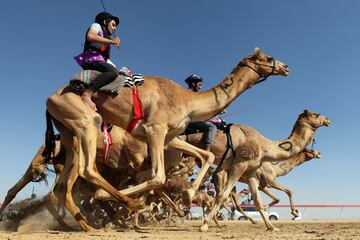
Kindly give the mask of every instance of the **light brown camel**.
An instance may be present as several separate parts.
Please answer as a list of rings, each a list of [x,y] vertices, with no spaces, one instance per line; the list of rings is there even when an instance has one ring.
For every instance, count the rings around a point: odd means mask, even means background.
[[[231,104],[239,95],[263,77],[265,78],[271,75],[280,75],[287,76],[289,72],[287,65],[268,56],[256,49],[254,54],[243,59],[227,78],[215,87],[205,92],[199,93],[190,92],[171,81],[160,77],[145,77],[145,82],[138,90],[145,116],[132,132],[134,136],[147,142],[150,151],[152,179],[129,189],[119,192],[98,173],[95,162],[96,148],[96,132],[102,120],[121,127],[126,128],[132,119],[133,113],[132,93],[131,89],[125,88],[115,97],[99,91],[92,97],[97,106],[98,113],[90,110],[81,100],[80,96],[72,92],[67,86],[60,89],[47,99],[48,120],[52,116],[55,124],[60,133],[66,149],[66,160],[64,169],[54,190],[70,212],[78,221],[84,230],[89,231],[93,229],[85,223],[74,203],[71,194],[72,187],[78,175],[108,192],[115,198],[133,208],[138,208],[141,203],[133,200],[125,195],[156,188],[162,185],[165,181],[164,154],[164,146],[184,151],[200,159],[204,162],[197,178],[184,196],[189,203],[214,157],[209,152],[196,148],[174,137],[183,132],[189,122],[207,119],[215,115]],[[48,137],[47,143],[51,142]]]
[[[259,189],[272,198],[273,201],[269,204],[263,207],[268,208],[278,203],[279,199],[273,194],[269,190],[269,188],[273,188],[285,192],[288,196],[290,204],[291,213],[294,217],[292,218],[294,219],[298,216],[298,212],[295,208],[293,204],[292,195],[292,191],[275,181],[278,177],[287,175],[291,171],[296,167],[303,163],[313,159],[320,158],[320,153],[316,151],[306,148],[306,149],[293,157],[279,164],[275,165],[272,163],[266,162],[262,164],[260,168],[256,171],[256,175],[258,179],[259,185]],[[242,181],[242,179],[239,180]]]
[[[260,167],[263,162],[283,161],[299,153],[313,140],[314,134],[317,128],[330,125],[330,120],[319,114],[305,110],[299,116],[289,137],[280,141],[273,141],[269,140],[264,137],[254,129],[243,125],[233,125],[230,130],[236,155],[234,159],[231,153],[225,159],[221,167],[224,170],[228,172],[228,178],[223,190],[219,192],[216,198],[214,206],[202,225],[201,230],[205,232],[208,228],[208,223],[222,204],[225,199],[227,199],[232,189],[240,178],[245,174],[246,178],[248,179],[254,202],[262,216],[269,230],[276,230],[265,216],[265,212],[261,203],[261,199],[258,192],[258,184],[256,178],[256,170]],[[222,155],[226,149],[226,136],[217,132],[214,143],[210,149],[216,156],[214,164],[219,165]],[[188,137],[190,144],[199,144],[200,140],[198,135],[193,134]]]
[[[280,184],[276,182],[277,177],[286,175],[288,173],[294,168],[305,162],[315,158],[320,158],[320,153],[316,151],[306,148],[306,149],[283,162],[279,164],[274,164],[270,162],[266,162],[262,163],[260,167],[256,171],[256,178],[258,182],[259,189],[269,196],[273,201],[268,205],[264,205],[265,209],[270,207],[279,202],[279,199],[273,194],[269,190],[269,188],[274,188],[284,192],[288,195],[291,209],[291,213],[294,217],[293,220],[297,215],[297,210],[293,207],[292,194],[291,190],[286,188]],[[239,200],[242,195],[250,193],[251,192],[246,192],[246,188],[242,194],[236,194],[232,191],[230,195],[233,203],[237,210],[243,214],[250,221],[255,224],[256,222],[245,213],[239,204]],[[216,191],[220,192],[225,184],[227,180],[227,175],[226,171],[221,171],[215,176],[216,180],[215,188],[216,186]],[[238,181],[248,184],[247,173],[246,171],[243,176]]]

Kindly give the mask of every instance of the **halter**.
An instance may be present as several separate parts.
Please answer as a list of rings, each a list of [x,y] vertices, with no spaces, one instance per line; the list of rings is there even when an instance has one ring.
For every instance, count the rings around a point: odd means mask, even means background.
[[[255,61],[247,60],[250,62],[256,65],[263,66],[271,68],[271,72],[267,75],[260,73],[254,68],[249,65],[242,62],[241,61],[240,66],[244,66],[249,68],[259,75],[260,79],[252,85],[254,85],[258,84],[266,80],[269,76],[273,75],[275,68],[276,60],[273,59],[275,58],[270,58],[272,59],[272,63],[271,65],[259,63],[253,62]]]

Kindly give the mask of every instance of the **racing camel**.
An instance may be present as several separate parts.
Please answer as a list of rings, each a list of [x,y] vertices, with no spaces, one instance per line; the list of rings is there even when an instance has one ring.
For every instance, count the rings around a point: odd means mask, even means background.
[[[287,160],[302,151],[313,139],[316,130],[322,126],[329,126],[331,122],[328,118],[317,113],[306,110],[299,115],[297,120],[289,137],[283,140],[277,141],[272,141],[267,139],[254,129],[244,125],[232,125],[229,131],[233,141],[233,148],[235,151],[235,157],[230,152],[221,165],[221,169],[227,172],[228,179],[222,191],[220,191],[216,197],[215,202],[211,211],[207,216],[201,228],[202,232],[208,230],[208,224],[223,203],[227,198],[238,180],[243,176],[247,178],[249,185],[255,204],[266,224],[267,229],[272,230],[276,230],[266,217],[258,189],[259,185],[256,176],[256,170],[260,167],[263,162],[274,162]],[[224,144],[212,144],[211,150],[215,155],[215,160],[213,164],[220,165],[222,155],[226,150],[226,135],[217,133],[215,141]],[[200,140],[194,137],[188,135],[189,143],[198,144]]]
[[[292,191],[289,189],[276,182],[277,177],[284,176],[289,173],[293,169],[303,163],[315,158],[320,158],[320,153],[316,151],[306,148],[301,152],[283,162],[276,164],[270,162],[266,162],[262,163],[261,167],[256,170],[256,178],[259,185],[259,189],[269,196],[273,201],[269,204],[264,206],[265,210],[266,209],[278,203],[279,199],[275,195],[269,191],[269,188],[274,188],[284,192],[288,195],[291,209],[291,213],[294,217],[292,218],[295,219],[298,215],[298,211],[294,207],[292,199]],[[245,213],[239,204],[239,199],[245,194],[249,194],[251,190],[245,189],[239,194],[234,194],[234,192],[231,192],[230,196],[234,205],[238,211],[254,224],[257,222]],[[222,190],[227,180],[227,172],[222,170],[215,175],[216,180],[215,183],[216,191],[219,192]],[[248,184],[247,173],[245,173],[238,181]]]

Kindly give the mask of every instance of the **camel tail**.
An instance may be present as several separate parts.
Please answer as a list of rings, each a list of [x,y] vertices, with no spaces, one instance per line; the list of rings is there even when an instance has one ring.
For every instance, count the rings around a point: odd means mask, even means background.
[[[45,135],[45,147],[43,153],[42,151],[42,156],[43,156],[49,160],[50,160],[51,156],[54,152],[55,148],[55,139],[56,139],[53,126],[52,117],[48,111],[46,111],[46,126],[47,124]]]

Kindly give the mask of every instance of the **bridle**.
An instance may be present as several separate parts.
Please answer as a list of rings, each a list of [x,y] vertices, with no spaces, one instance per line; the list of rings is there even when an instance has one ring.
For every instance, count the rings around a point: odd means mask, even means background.
[[[269,76],[273,75],[275,68],[276,61],[275,59],[271,57],[272,61],[272,63],[271,65],[259,63],[253,62],[255,61],[247,60],[250,62],[256,65],[267,67],[271,68],[271,72],[269,74],[265,75],[257,71],[256,69],[249,65],[242,62],[241,61],[240,66],[244,66],[249,68],[259,75],[259,80],[252,85],[254,85],[258,84],[266,80]]]

